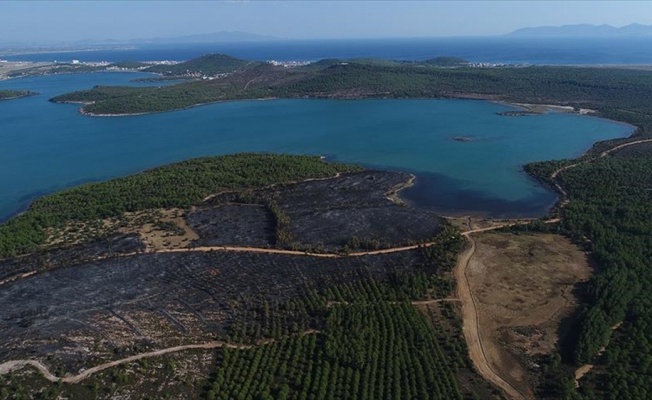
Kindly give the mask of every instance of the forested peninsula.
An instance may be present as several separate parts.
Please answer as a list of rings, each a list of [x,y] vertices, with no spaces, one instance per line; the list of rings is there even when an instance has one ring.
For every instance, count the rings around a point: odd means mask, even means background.
[[[87,103],[82,108],[82,112],[89,115],[122,115],[169,111],[213,102],[244,99],[279,98],[472,98],[522,103],[554,104],[598,111],[602,116],[648,127],[650,123],[645,116],[649,92],[652,88],[652,75],[647,71],[631,69],[544,66],[483,68],[473,67],[461,60],[442,58],[417,62],[364,59],[345,60],[327,59],[310,64],[291,67],[263,62],[241,60],[223,55],[211,55],[170,66],[161,65],[150,67],[144,71],[154,68],[166,78],[195,76],[196,80],[160,87],[114,87],[100,86],[51,98],[55,102]]]

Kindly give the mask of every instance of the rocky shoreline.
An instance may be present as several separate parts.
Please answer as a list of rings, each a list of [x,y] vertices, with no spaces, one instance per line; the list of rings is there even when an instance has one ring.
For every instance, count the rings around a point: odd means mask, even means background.
[[[518,117],[521,116],[534,116],[543,114],[542,112],[528,111],[504,111],[500,112],[496,112],[497,115],[504,116]]]

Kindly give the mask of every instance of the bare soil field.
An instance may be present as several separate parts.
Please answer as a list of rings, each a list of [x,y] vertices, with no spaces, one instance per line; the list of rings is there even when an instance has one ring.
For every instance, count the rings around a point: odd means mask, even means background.
[[[120,232],[131,233],[137,233],[145,243],[148,251],[155,251],[170,248],[180,248],[189,247],[199,236],[187,223],[184,210],[178,209],[159,209],[148,212],[126,213],[126,219],[128,223],[120,229]],[[150,220],[144,223],[137,223],[145,214]]]
[[[532,360],[537,355],[550,353],[557,344],[560,321],[572,312],[577,305],[573,295],[573,289],[580,282],[588,280],[592,271],[586,254],[561,236],[549,234],[526,234],[496,233],[481,233],[474,237],[476,248],[469,262],[466,273],[477,308],[479,334],[488,363],[500,376],[529,398],[534,398],[531,371],[536,368]]]
[[[446,220],[451,224],[463,232],[470,231],[496,229],[508,225],[513,225],[526,224],[532,221],[532,219],[496,219],[482,218],[467,216],[463,216],[461,217],[446,217]]]

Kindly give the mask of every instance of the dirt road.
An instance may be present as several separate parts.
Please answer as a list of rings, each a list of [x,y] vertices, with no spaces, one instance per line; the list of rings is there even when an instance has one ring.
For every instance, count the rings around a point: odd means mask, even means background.
[[[5,374],[14,369],[18,369],[26,366],[30,366],[35,368],[42,374],[44,378],[51,382],[78,383],[92,375],[109,368],[147,358],[155,357],[170,353],[178,352],[193,349],[211,349],[224,347],[236,349],[247,349],[253,347],[250,345],[239,345],[231,344],[219,341],[209,342],[208,343],[177,346],[146,353],[143,353],[122,359],[102,364],[88,369],[74,376],[62,377],[58,377],[52,374],[46,366],[37,360],[13,360],[0,364],[0,375]]]
[[[642,139],[622,144],[614,147],[610,149],[604,151],[598,156],[594,157],[590,159],[567,165],[556,170],[551,174],[550,178],[553,182],[556,190],[561,193],[564,198],[561,202],[561,207],[565,206],[568,202],[567,193],[555,180],[560,173],[567,170],[578,166],[607,156],[608,155],[625,147],[643,143],[647,143],[652,142],[652,138],[650,139]]]
[[[479,320],[477,312],[477,306],[475,298],[472,293],[467,275],[467,268],[470,260],[475,251],[475,241],[470,235],[474,231],[469,231],[464,234],[470,245],[469,248],[459,255],[458,261],[454,271],[455,278],[457,282],[457,291],[462,307],[463,330],[464,336],[468,346],[469,356],[481,376],[503,391],[510,399],[525,400],[528,398],[494,371],[491,367],[487,359],[481,338],[479,332]],[[497,229],[497,227],[479,229],[475,231],[483,231]]]
[[[140,354],[102,364],[88,369],[74,376],[60,377],[53,375],[45,365],[37,360],[13,360],[0,364],[0,375],[6,374],[13,370],[28,366],[34,367],[42,374],[44,378],[51,382],[59,382],[75,384],[84,380],[92,375],[104,370],[123,364],[129,363],[143,359],[161,356],[166,354],[195,349],[212,349],[219,348],[242,349],[251,349],[254,345],[236,344],[229,343],[221,341],[213,341],[200,344],[193,344],[177,346]],[[275,339],[264,339],[257,342],[256,345],[261,345],[273,343]],[[302,335],[316,334],[320,331],[314,330],[307,330],[300,334]]]
[[[220,251],[243,252],[304,256],[324,258],[358,257],[365,256],[385,254],[414,250],[420,248],[432,246],[438,242],[427,242],[422,244],[403,246],[377,250],[345,253],[316,253],[304,251],[267,248],[246,247],[234,246],[209,246],[185,248],[159,249],[151,252],[156,253],[202,252]],[[462,232],[464,236],[474,233],[489,231],[511,226],[527,224],[532,221],[523,221],[511,222],[484,228],[480,228]],[[558,218],[543,221],[545,223],[555,223],[561,220]],[[127,253],[119,256],[123,257],[135,255],[139,253]]]

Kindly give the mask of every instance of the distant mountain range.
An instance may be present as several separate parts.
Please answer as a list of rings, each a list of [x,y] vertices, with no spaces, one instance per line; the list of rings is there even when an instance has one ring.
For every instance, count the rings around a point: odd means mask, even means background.
[[[610,25],[575,24],[575,25],[530,27],[519,29],[505,35],[512,37],[652,37],[652,25],[632,24],[618,28]]]

